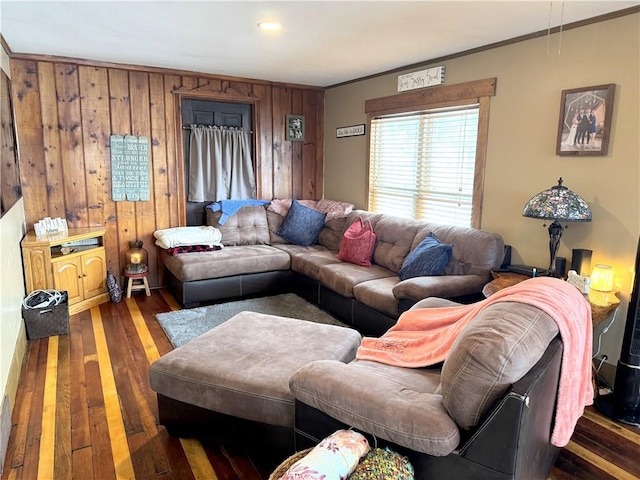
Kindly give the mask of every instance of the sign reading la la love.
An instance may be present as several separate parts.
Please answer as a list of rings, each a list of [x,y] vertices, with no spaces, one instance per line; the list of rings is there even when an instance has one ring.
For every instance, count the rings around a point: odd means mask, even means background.
[[[365,134],[365,127],[364,123],[359,125],[356,125],[337,128],[336,131],[336,137],[338,138],[363,135]]]

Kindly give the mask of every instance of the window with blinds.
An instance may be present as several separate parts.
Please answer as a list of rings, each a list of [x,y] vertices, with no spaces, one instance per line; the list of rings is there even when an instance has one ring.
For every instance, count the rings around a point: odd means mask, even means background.
[[[471,227],[474,192],[474,178],[478,137],[479,103],[468,105],[417,112],[378,116],[371,119],[370,141],[369,210],[417,219]]]

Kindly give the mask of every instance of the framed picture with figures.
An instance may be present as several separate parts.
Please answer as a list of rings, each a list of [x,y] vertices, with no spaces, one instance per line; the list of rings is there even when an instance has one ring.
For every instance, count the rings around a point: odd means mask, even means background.
[[[290,141],[305,141],[305,129],[304,116],[300,115],[286,115],[286,126],[285,124],[286,131],[285,136],[285,140]]]
[[[611,129],[615,84],[606,84],[597,86],[564,90],[562,91],[556,150],[556,154],[561,156],[582,155],[602,156],[607,155]]]

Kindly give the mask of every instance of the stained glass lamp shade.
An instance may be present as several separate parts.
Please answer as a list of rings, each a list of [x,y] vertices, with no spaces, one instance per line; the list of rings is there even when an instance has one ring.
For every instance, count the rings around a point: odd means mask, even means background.
[[[592,218],[592,212],[584,199],[574,192],[562,185],[564,179],[560,178],[557,185],[538,193],[528,201],[523,210],[523,216],[533,218],[548,220],[552,221],[548,228],[549,235],[550,267],[543,275],[561,277],[556,270],[556,256],[563,230],[561,222],[589,222]]]

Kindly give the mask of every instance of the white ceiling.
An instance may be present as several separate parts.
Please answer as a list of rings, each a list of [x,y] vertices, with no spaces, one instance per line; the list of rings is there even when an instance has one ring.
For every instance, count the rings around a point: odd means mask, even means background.
[[[164,67],[217,74],[320,86],[327,86],[524,35],[638,5],[640,1],[354,1],[127,1],[20,1],[0,0],[0,30],[13,53],[47,54],[137,65]],[[257,22],[277,19],[282,25],[282,31],[271,33],[258,30]]]

